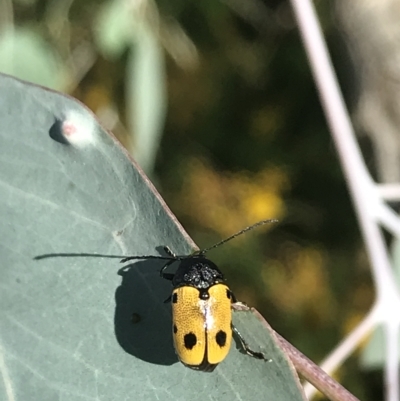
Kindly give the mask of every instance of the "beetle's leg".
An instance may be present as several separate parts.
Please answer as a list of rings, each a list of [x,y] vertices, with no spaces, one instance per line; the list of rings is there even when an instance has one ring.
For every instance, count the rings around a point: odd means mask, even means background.
[[[162,302],[167,303],[171,302],[171,296],[170,296]]]
[[[253,357],[257,359],[260,359],[268,361],[268,360],[264,355],[262,352],[258,352],[251,350],[236,327],[232,324],[232,330],[236,337],[239,341],[241,345],[243,351],[248,355]]]
[[[175,259],[171,259],[173,260],[169,260],[160,270],[160,276],[165,279],[168,280],[172,281],[174,274],[170,273],[164,273],[165,269],[174,262],[175,262]]]
[[[170,273],[166,273],[160,272],[160,276],[165,279],[171,281],[172,281],[175,275],[176,274]]]
[[[237,299],[234,294],[230,289],[228,289],[230,296],[231,302],[233,303],[237,303]]]
[[[173,252],[172,251],[168,246],[164,246],[163,248],[166,253],[170,256],[174,258],[177,258],[176,254]]]

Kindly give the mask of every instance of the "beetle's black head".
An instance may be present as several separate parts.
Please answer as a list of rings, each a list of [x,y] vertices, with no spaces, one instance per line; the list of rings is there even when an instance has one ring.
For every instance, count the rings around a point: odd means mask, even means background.
[[[182,259],[172,281],[173,287],[178,287],[187,285],[192,286],[200,290],[207,289],[216,283],[224,281],[224,278],[222,273],[214,263],[206,258],[202,255],[192,255],[192,256]]]

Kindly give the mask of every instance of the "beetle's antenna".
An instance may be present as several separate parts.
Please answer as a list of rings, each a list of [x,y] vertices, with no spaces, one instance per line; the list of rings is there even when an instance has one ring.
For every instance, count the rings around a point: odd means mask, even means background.
[[[212,246],[196,252],[195,251],[194,255],[203,255],[212,249],[216,248],[225,243],[259,226],[269,223],[274,223],[279,221],[276,219],[266,219],[268,220],[263,220],[256,223],[243,229],[229,237],[217,243]],[[165,256],[167,257],[161,256],[148,255],[138,256],[129,256],[124,258],[120,260],[120,263],[124,263],[131,260],[151,259],[170,260],[176,261],[189,258],[193,256],[193,254],[189,255],[185,255],[179,256],[175,255],[168,247],[164,247],[164,250],[171,256]]]
[[[275,219],[266,219],[268,220],[263,220],[256,223],[243,229],[229,237],[219,242],[208,248],[203,249],[198,252],[199,255],[203,255],[212,249],[213,249],[245,233],[246,232],[251,230],[259,226],[269,223],[274,223],[279,221]]]
[[[175,257],[168,257],[149,255],[147,256],[145,255],[141,256],[132,256],[126,257],[120,260],[120,263],[124,263],[130,260],[150,259],[155,259],[172,260],[177,260],[177,258]]]

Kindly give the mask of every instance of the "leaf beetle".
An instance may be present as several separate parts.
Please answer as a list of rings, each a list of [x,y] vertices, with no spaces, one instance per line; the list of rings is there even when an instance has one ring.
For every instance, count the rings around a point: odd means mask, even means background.
[[[160,271],[161,277],[172,282],[173,289],[171,295],[165,302],[171,302],[172,306],[173,328],[173,338],[175,350],[179,360],[187,367],[201,371],[212,372],[218,364],[225,359],[230,349],[233,333],[237,337],[244,352],[257,359],[267,360],[263,354],[250,349],[237,329],[232,323],[231,305],[237,302],[236,298],[225,282],[224,276],[215,263],[205,257],[206,253],[240,235],[261,225],[278,221],[269,219],[260,221],[209,247],[189,255],[175,255],[167,246],[163,247],[168,256],[129,256],[121,259],[121,264],[131,260],[146,259],[162,259],[167,261]],[[181,262],[174,274],[165,272],[168,266],[177,261]]]

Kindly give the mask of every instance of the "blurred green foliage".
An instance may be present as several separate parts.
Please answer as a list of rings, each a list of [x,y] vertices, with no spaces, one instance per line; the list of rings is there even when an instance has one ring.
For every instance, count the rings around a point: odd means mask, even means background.
[[[171,1],[158,0],[157,19],[148,18],[156,25],[166,55],[168,111],[153,176],[157,187],[175,214],[200,247],[205,247],[260,219],[277,217],[281,222],[247,234],[214,251],[209,256],[219,263],[237,297],[260,310],[274,328],[317,363],[355,326],[371,305],[374,296],[366,257],[347,188],[323,114],[289,3],[282,0],[248,1],[248,8],[235,1]],[[64,88],[96,112],[105,108],[115,109],[120,121],[112,127],[114,132],[126,145],[132,140],[125,127],[131,110],[126,108],[126,73],[130,49],[126,48],[117,59],[104,59],[96,45],[95,23],[102,7],[111,1],[59,1],[57,7],[49,0],[13,2],[13,22],[16,26],[29,27],[42,35],[61,60],[69,78]],[[382,385],[373,373],[362,373],[353,356],[336,374],[343,384],[363,400],[381,399]],[[341,49],[332,9],[332,3],[316,2],[328,42],[337,55]],[[73,52],[86,44],[92,62],[82,74],[75,74],[68,62]],[[187,34],[186,47],[180,48],[176,27]],[[184,53],[190,40],[196,52]],[[343,65],[337,62],[339,71],[345,72]]]

